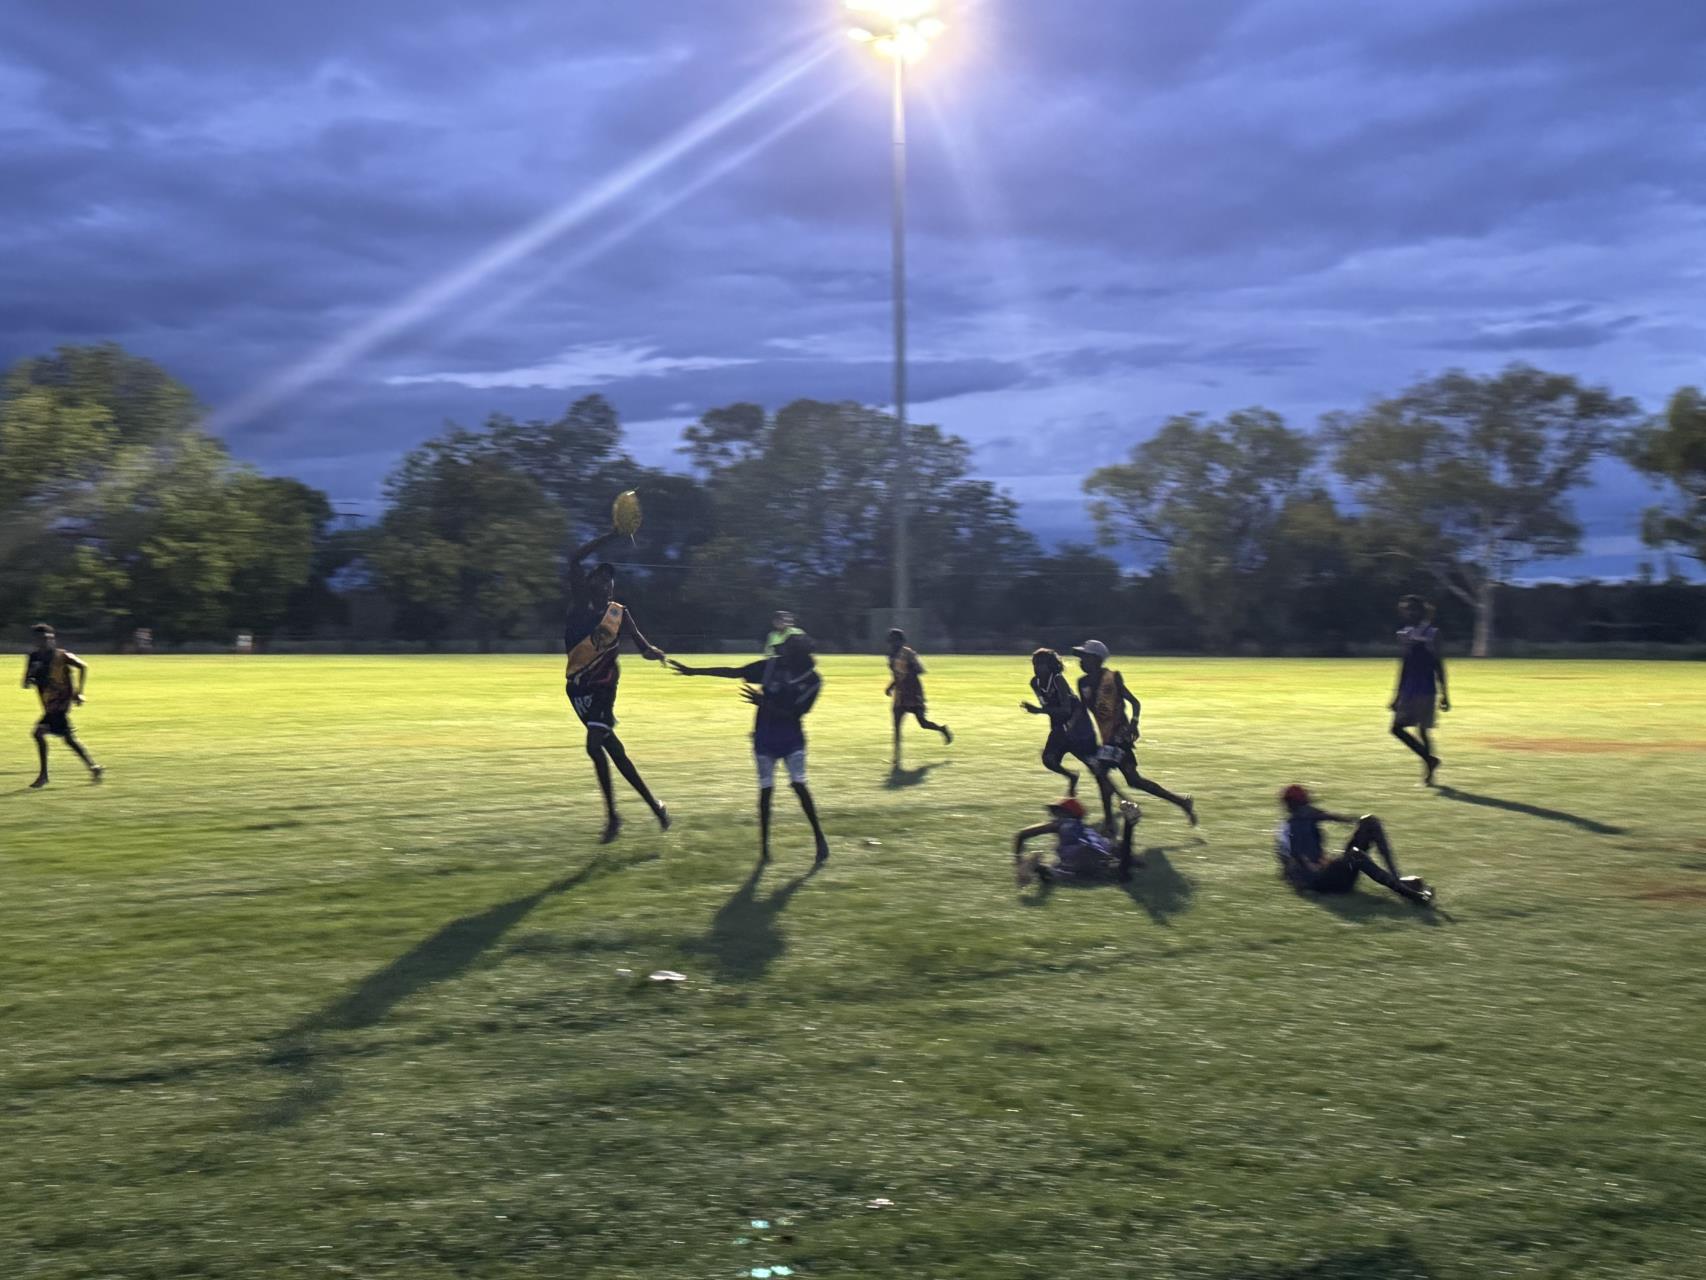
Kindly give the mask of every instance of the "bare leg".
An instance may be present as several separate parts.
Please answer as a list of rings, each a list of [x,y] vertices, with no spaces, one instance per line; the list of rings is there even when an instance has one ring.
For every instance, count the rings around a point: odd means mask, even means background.
[[[613,732],[605,738],[604,749],[619,772],[652,811],[662,827],[667,830],[670,824],[667,809],[655,799],[628,755],[623,744]]]
[[[1371,814],[1362,818],[1346,846],[1345,855],[1369,878],[1408,899],[1424,903],[1432,900],[1433,893],[1419,877],[1402,877],[1391,844],[1379,819]],[[1371,846],[1379,853],[1383,866],[1370,857],[1368,851]]]
[[[759,792],[759,817],[761,848],[760,853],[760,862],[768,862],[770,858],[770,837],[773,802],[773,786],[761,786]]]
[[[791,784],[803,811],[811,826],[815,841],[816,863],[821,865],[829,856],[829,847],[818,816],[814,801],[806,783],[796,782]]]
[[[1135,803],[1128,800],[1122,802],[1123,825],[1118,854],[1118,878],[1122,881],[1129,880],[1134,868],[1143,864],[1133,855],[1133,844],[1136,831],[1141,818],[1141,811]]]
[[[892,766],[897,773],[901,767],[901,730],[905,713],[897,707],[893,711],[893,743]]]
[[[1068,785],[1068,795],[1075,796],[1080,775],[1064,767],[1064,757],[1061,753],[1045,748],[1041,758],[1046,769],[1067,779]]]
[[[597,729],[589,729],[586,744],[586,750],[593,763],[597,779],[606,810],[607,820],[602,842],[609,843],[615,840],[620,831],[621,821],[616,809],[611,774],[605,744],[609,736],[608,731]]]
[[[930,721],[923,711],[914,711],[914,715],[919,725],[926,730],[940,733],[944,737],[945,743],[952,744],[952,732],[947,726]]]
[[[48,778],[48,753],[45,733],[38,728],[33,734],[38,753],[39,763],[39,769],[37,778],[32,786],[38,787],[46,785]]]
[[[1172,804],[1185,813],[1193,826],[1197,824],[1194,801],[1191,796],[1181,796],[1139,774],[1129,754],[1122,763],[1122,773],[1127,783],[1135,789]]]

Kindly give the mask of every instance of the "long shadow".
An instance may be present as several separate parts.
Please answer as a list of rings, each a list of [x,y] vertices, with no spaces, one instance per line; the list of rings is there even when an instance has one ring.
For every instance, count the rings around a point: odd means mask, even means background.
[[[1404,920],[1433,927],[1452,918],[1437,907],[1428,907],[1399,898],[1383,887],[1366,882],[1351,892],[1340,894],[1323,894],[1300,889],[1296,891],[1299,897],[1350,922],[1364,924],[1378,920]]]
[[[1382,1247],[1356,1248],[1334,1252],[1313,1262],[1226,1273],[1224,1280],[1430,1280],[1434,1274],[1409,1241],[1399,1238]]]
[[[1628,828],[1614,826],[1564,811],[1518,801],[1466,792],[1447,785],[1441,785],[1435,789],[1439,796],[1462,803],[1495,809],[1570,825],[1593,834],[1614,836],[1628,834]]]
[[[535,891],[449,923],[358,983],[354,988],[276,1036],[265,1062],[297,1077],[285,1095],[263,1109],[254,1122],[260,1128],[275,1128],[294,1124],[341,1093],[341,1080],[327,1065],[328,1054],[318,1040],[325,1033],[354,1031],[376,1026],[401,1003],[434,986],[462,975],[487,951],[546,900],[579,886],[603,868],[602,856],[596,856],[579,871]]]
[[[786,940],[777,923],[796,893],[816,875],[817,866],[793,878],[762,899],[757,893],[766,865],[759,863],[740,887],[717,911],[705,936],[689,946],[689,950],[705,955],[717,977],[743,983],[761,979],[786,950]]]
[[[897,790],[918,786],[925,782],[932,771],[950,766],[952,761],[943,761],[909,768],[891,768],[883,783],[884,789]]]
[[[1153,922],[1167,926],[1173,917],[1189,909],[1196,893],[1196,881],[1176,870],[1168,856],[1169,852],[1177,852],[1178,848],[1151,847],[1142,851],[1143,866],[1135,870],[1131,879],[1119,885],[1133,902],[1147,912]]]

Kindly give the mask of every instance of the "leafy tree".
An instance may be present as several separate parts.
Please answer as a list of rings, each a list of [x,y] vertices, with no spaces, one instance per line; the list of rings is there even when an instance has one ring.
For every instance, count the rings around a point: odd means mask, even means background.
[[[467,627],[485,645],[516,634],[523,624],[539,620],[545,606],[556,599],[565,517],[535,480],[517,470],[507,449],[495,443],[492,435],[454,428],[407,454],[387,482],[388,508],[372,538],[368,557],[383,588],[398,605],[401,627],[410,634],[436,639]]]
[[[1317,452],[1310,437],[1288,428],[1279,414],[1253,407],[1213,422],[1196,415],[1171,418],[1154,437],[1134,448],[1130,461],[1098,469],[1084,482],[1099,540],[1105,546],[1130,545],[1157,554],[1177,592],[1198,619],[1211,643],[1222,648],[1241,635],[1266,635],[1258,616],[1280,586],[1269,572],[1297,504],[1325,501],[1309,475]]]
[[[1689,557],[1706,564],[1706,398],[1698,388],[1686,387],[1674,393],[1662,422],[1647,424],[1632,435],[1624,454],[1639,471],[1669,484],[1674,491],[1671,503],[1649,509],[1645,514],[1642,531],[1645,543],[1656,548],[1677,548]]]
[[[1329,419],[1337,468],[1366,508],[1368,525],[1385,552],[1414,562],[1442,588],[1475,610],[1473,654],[1483,657],[1492,651],[1496,590],[1517,569],[1533,560],[1572,554],[1579,549],[1581,532],[1568,501],[1570,493],[1585,482],[1591,462],[1639,417],[1635,403],[1569,377],[1515,363],[1492,377],[1451,370],[1357,413]]]

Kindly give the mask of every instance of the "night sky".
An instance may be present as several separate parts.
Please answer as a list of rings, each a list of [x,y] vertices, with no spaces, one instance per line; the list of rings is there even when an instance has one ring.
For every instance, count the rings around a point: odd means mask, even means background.
[[[705,409],[735,400],[888,399],[887,83],[883,64],[842,36],[834,0],[190,2],[0,0],[0,361],[108,337],[161,362],[195,389],[237,457],[317,484],[354,510],[371,511],[396,456],[452,420],[548,416],[592,389],[614,401],[643,460],[672,465],[679,427]],[[1514,359],[1586,375],[1657,409],[1678,385],[1705,381],[1706,5],[1696,0],[1424,0],[985,0],[943,7],[951,29],[914,76],[911,186],[915,413],[972,439],[980,472],[1011,488],[1044,538],[1088,537],[1079,481],[1179,412],[1269,405],[1300,426],[1452,365],[1488,371]],[[1633,526],[1651,491],[1610,462],[1581,504],[1589,553],[1530,574],[1629,573],[1642,556]]]

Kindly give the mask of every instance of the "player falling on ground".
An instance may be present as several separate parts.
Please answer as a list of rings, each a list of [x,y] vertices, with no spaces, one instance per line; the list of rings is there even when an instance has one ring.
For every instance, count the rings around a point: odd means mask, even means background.
[[[648,661],[666,661],[666,655],[643,636],[629,611],[614,599],[615,567],[603,562],[588,570],[580,563],[615,539],[632,533],[639,525],[636,505],[628,529],[615,529],[578,549],[569,562],[569,606],[564,635],[566,654],[566,692],[574,710],[587,729],[586,749],[593,762],[608,817],[601,842],[615,841],[623,825],[616,807],[610,770],[611,763],[650,808],[663,830],[669,830],[670,818],[667,808],[653,797],[616,733],[615,705],[620,677],[618,655],[622,640],[627,637]]]
[[[738,667],[693,668],[672,659],[670,666],[680,675],[740,679],[747,683],[741,694],[757,708],[752,742],[759,781],[760,861],[770,860],[770,837],[775,771],[778,760],[785,765],[793,789],[812,828],[816,851],[815,863],[820,866],[829,858],[829,849],[806,778],[806,744],[802,722],[821,692],[822,680],[815,667],[810,638],[797,629],[782,642],[777,655]]]
[[[1315,806],[1307,789],[1295,784],[1281,792],[1281,804],[1287,816],[1276,832],[1276,852],[1284,875],[1295,887],[1329,895],[1351,892],[1362,874],[1405,898],[1424,905],[1433,902],[1435,892],[1419,877],[1401,875],[1389,840],[1379,819],[1372,815],[1355,818],[1333,814]],[[1328,856],[1325,850],[1321,826],[1331,822],[1355,827],[1339,856]],[[1383,866],[1370,856],[1371,848],[1379,853]]]
[[[1398,606],[1405,625],[1397,634],[1402,648],[1397,689],[1390,705],[1393,717],[1390,733],[1424,761],[1424,785],[1432,785],[1441,761],[1434,751],[1430,734],[1436,722],[1435,709],[1447,713],[1450,708],[1445,667],[1438,648],[1438,630],[1433,621],[1435,614],[1434,605],[1415,595],[1404,595]],[[1406,732],[1414,727],[1416,735]]]
[[[1110,785],[1103,790],[1104,823],[1112,830],[1111,797],[1112,774],[1118,773],[1131,787],[1168,802],[1181,809],[1193,827],[1199,824],[1193,797],[1179,795],[1139,774],[1133,745],[1140,736],[1138,724],[1142,704],[1125,686],[1122,674],[1106,665],[1110,651],[1100,640],[1089,640],[1071,651],[1079,657],[1083,673],[1078,686],[1079,696],[1100,731],[1102,744],[1096,756],[1098,776],[1105,777]]]
[[[36,645],[27,658],[22,687],[37,689],[44,712],[32,730],[39,761],[39,774],[30,787],[43,788],[49,783],[47,736],[59,736],[89,770],[92,783],[101,783],[104,773],[103,767],[93,761],[76,737],[69,718],[70,708],[83,704],[88,666],[73,654],[58,647],[54,630],[43,622],[32,627]]]
[[[1097,748],[1096,731],[1082,702],[1073,691],[1064,671],[1064,664],[1059,653],[1042,647],[1032,654],[1033,676],[1029,685],[1038,701],[1021,703],[1021,708],[1031,715],[1046,715],[1049,720],[1049,731],[1041,756],[1045,768],[1067,779],[1069,796],[1076,796],[1080,774],[1064,766],[1064,759],[1069,755],[1081,762],[1104,787],[1113,785],[1104,772],[1097,769],[1095,759]]]
[[[1015,835],[1014,854],[1015,883],[1022,889],[1040,878],[1045,884],[1064,879],[1088,882],[1111,874],[1122,882],[1130,879],[1133,869],[1143,864],[1132,854],[1133,839],[1142,814],[1138,806],[1129,800],[1121,800],[1123,826],[1117,846],[1106,836],[1087,824],[1085,807],[1074,797],[1067,797],[1048,806],[1049,821],[1023,829]],[[1057,839],[1052,865],[1039,854],[1026,855],[1023,848],[1029,840],[1052,834]]]
[[[914,716],[921,728],[942,734],[945,745],[953,743],[952,731],[945,725],[931,722],[927,716],[927,706],[921,679],[924,669],[915,651],[907,645],[905,633],[896,627],[887,633],[891,679],[884,693],[892,699],[893,745],[893,767],[897,772],[901,767],[901,725],[907,716]]]

